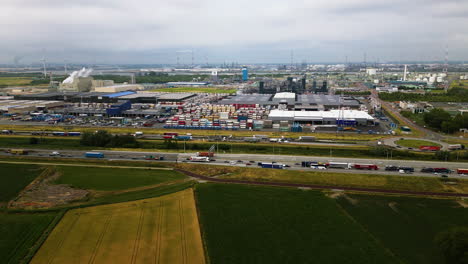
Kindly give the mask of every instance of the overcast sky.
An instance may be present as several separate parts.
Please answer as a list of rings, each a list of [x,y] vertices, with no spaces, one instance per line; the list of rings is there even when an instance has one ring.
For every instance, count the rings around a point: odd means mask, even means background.
[[[292,50],[295,62],[342,62],[347,55],[349,61],[362,61],[366,52],[368,61],[443,60],[446,44],[449,45],[449,60],[468,60],[468,0],[263,0],[75,0],[71,1],[57,0],[0,0],[0,63],[12,63],[15,59],[23,63],[37,61],[44,56],[51,62],[104,63],[114,64],[133,63],[176,63],[178,55],[180,63],[190,63],[193,49],[195,63],[213,63],[236,61],[240,63],[282,62],[290,63]]]

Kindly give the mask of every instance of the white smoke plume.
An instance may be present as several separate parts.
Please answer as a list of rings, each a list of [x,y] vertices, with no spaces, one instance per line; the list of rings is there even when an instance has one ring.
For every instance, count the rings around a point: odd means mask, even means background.
[[[81,70],[77,71],[73,71],[62,83],[64,84],[68,83],[73,83],[74,79],[80,77],[89,77],[89,76],[93,70],[94,69],[86,69],[84,66]]]

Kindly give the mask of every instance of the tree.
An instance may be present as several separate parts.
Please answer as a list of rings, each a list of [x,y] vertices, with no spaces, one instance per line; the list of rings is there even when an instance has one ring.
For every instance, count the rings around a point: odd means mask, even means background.
[[[440,130],[444,121],[451,121],[452,119],[450,113],[442,109],[438,108],[435,108],[430,111],[424,114],[424,121],[428,126],[432,128],[438,129]]]
[[[456,227],[449,230],[439,233],[435,238],[435,242],[438,247],[442,253],[447,263],[454,264],[468,264],[468,227]]]
[[[104,130],[100,130],[95,133],[85,132],[82,136],[80,142],[80,144],[87,146],[91,146],[104,147],[109,144],[112,138],[112,135],[108,133],[108,132]]]

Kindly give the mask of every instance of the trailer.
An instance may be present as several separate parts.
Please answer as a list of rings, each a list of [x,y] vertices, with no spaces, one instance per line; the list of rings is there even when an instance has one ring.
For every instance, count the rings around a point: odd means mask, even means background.
[[[464,149],[464,146],[460,144],[456,144],[452,145],[449,145],[448,148],[450,150],[459,150]]]
[[[28,153],[28,151],[23,149],[11,149],[8,151],[10,154],[19,155],[27,155]]]
[[[457,168],[457,174],[464,175],[468,175],[468,169],[463,169],[459,168],[458,170]]]
[[[280,169],[283,169],[284,168],[284,164],[270,163],[261,163],[261,167],[264,168]]]
[[[316,140],[315,136],[301,136],[300,138],[299,136],[299,141],[306,142],[314,142]]]
[[[179,135],[177,132],[166,132],[162,135],[167,136],[174,136],[175,137]]]
[[[182,140],[192,140],[192,136],[186,135],[180,135],[175,137],[177,138],[175,139]]]
[[[162,156],[156,156],[150,155],[146,155],[145,158],[145,160],[164,160],[164,157]]]
[[[214,152],[198,152],[195,154],[199,157],[214,157]]]
[[[377,170],[379,169],[377,165],[373,164],[354,164],[353,168],[355,169],[359,169],[364,170],[362,169],[373,170]]]
[[[437,173],[451,173],[452,171],[450,169],[446,168],[434,168],[434,172]]]
[[[81,132],[68,132],[68,136],[81,136]]]
[[[419,149],[423,151],[438,151],[442,148],[438,146],[420,146]]]
[[[349,169],[351,168],[351,164],[349,163],[330,162],[328,163],[327,163],[324,165],[328,168],[336,168],[345,169]]]
[[[104,154],[101,152],[86,152],[85,155],[86,158],[104,158]]]
[[[189,160],[193,162],[208,162],[210,161],[209,157],[197,156],[191,156]]]

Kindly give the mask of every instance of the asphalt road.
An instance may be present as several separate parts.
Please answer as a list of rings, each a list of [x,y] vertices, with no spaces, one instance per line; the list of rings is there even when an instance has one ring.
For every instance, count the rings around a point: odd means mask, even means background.
[[[216,165],[248,167],[257,167],[257,162],[275,162],[291,166],[284,169],[295,170],[312,170],[314,169],[301,167],[299,164],[303,161],[330,162],[357,163],[358,164],[375,164],[379,166],[380,170],[332,169],[326,171],[350,173],[392,175],[406,176],[405,175],[428,177],[439,177],[441,176],[429,173],[421,173],[420,170],[425,167],[440,168],[448,168],[452,170],[459,168],[468,168],[468,163],[458,162],[417,161],[407,160],[375,159],[347,158],[324,157],[302,156],[276,155],[240,154],[216,154],[215,161],[203,164],[212,165]],[[169,162],[191,162],[186,159],[196,155],[195,153],[182,153],[150,152],[121,151],[94,150],[94,151],[103,152],[107,160],[134,160],[152,162],[145,159],[145,155],[164,156],[164,161]],[[385,165],[389,165],[409,167],[413,167],[416,171],[412,174],[401,174],[396,171],[384,171]],[[61,156],[65,158],[83,158],[86,151],[80,150],[54,150],[60,152]],[[48,157],[53,150],[43,150],[37,149],[30,152],[28,156]],[[467,176],[461,176],[455,173],[451,173],[450,178],[468,178]],[[0,155],[10,155],[1,150]],[[251,161],[255,161],[250,165],[246,165]],[[236,164],[230,164],[232,160]]]

